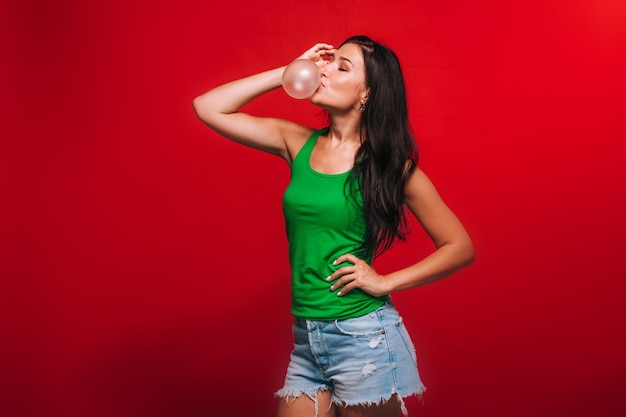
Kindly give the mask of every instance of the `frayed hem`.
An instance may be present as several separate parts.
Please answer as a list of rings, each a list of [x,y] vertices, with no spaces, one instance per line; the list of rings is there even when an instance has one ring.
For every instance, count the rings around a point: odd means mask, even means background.
[[[325,386],[321,386],[311,390],[305,390],[287,389],[283,388],[273,394],[286,402],[284,403],[288,405],[290,398],[295,399],[300,397],[304,395],[311,399],[314,403],[314,417],[318,417],[319,413],[319,409],[318,405],[317,394],[321,392],[330,391],[330,388]],[[332,407],[332,400],[329,408]]]
[[[315,388],[310,390],[289,389],[283,388],[274,393],[275,397],[283,399],[287,402],[289,398],[297,398],[303,395],[305,395],[310,398],[315,398],[319,392],[331,391],[329,387],[321,385],[321,386]]]
[[[347,402],[342,400],[338,401],[335,399],[333,399],[332,403],[337,406],[342,407],[357,406],[361,406],[365,407],[383,405],[390,401],[395,395],[398,400],[401,408],[401,412],[404,417],[408,416],[408,411],[405,404],[404,399],[409,398],[407,397],[417,396],[422,404],[424,403],[423,399],[423,395],[426,390],[426,386],[421,386],[420,388],[414,391],[407,394],[402,395],[397,392],[391,392],[387,397],[382,397],[376,401],[361,401]]]

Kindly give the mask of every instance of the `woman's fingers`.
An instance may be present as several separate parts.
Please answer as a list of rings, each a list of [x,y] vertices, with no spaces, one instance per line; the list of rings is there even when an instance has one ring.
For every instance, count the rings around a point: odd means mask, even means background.
[[[330,291],[340,290],[337,293],[338,296],[342,296],[348,293],[352,289],[359,286],[354,283],[355,279],[354,274],[344,276],[335,283],[330,287]]]
[[[381,296],[389,293],[386,288],[384,276],[379,274],[366,262],[351,254],[346,254],[339,257],[333,264],[339,264],[343,262],[350,262],[352,265],[341,267],[326,279],[333,284],[330,287],[330,291],[338,291],[337,296],[343,296],[355,288],[359,288],[374,296]]]
[[[349,253],[341,256],[336,259],[333,264],[336,265],[346,262],[353,263],[351,264],[356,265],[361,262],[365,262],[359,258]]]
[[[337,271],[327,278],[327,282],[333,282],[329,290],[334,291],[337,289],[354,280],[357,277],[353,274],[356,272],[354,267],[344,267],[337,270]]]
[[[314,62],[323,59],[323,57],[332,55],[335,51],[335,49],[332,45],[324,43],[318,43],[308,50],[303,53],[298,59],[308,59],[314,61]]]

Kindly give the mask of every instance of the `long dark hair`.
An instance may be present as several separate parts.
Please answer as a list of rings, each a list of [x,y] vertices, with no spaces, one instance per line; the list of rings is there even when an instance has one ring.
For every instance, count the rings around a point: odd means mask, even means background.
[[[367,227],[361,250],[368,256],[375,257],[386,251],[398,240],[405,240],[408,232],[404,189],[407,178],[417,165],[418,152],[408,120],[408,112],[404,80],[398,58],[393,51],[365,36],[356,36],[348,39],[341,44],[355,44],[361,47],[365,65],[366,85],[369,89],[369,95],[360,121],[361,145],[355,157],[354,165],[348,182],[354,195],[355,186],[360,190],[363,200],[363,206]]]

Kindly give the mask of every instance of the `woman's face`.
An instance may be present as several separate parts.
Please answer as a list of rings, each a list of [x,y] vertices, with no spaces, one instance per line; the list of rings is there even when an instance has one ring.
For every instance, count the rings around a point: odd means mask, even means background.
[[[321,85],[310,98],[310,102],[332,112],[343,112],[360,111],[361,105],[366,101],[368,90],[365,81],[365,67],[360,45],[347,43],[340,47],[334,54],[325,66],[321,68]]]

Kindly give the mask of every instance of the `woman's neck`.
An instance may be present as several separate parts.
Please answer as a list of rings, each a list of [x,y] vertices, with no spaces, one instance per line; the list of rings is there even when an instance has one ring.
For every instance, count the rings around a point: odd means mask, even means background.
[[[360,147],[361,141],[360,117],[352,117],[348,115],[347,117],[332,117],[329,129],[328,136],[332,146],[338,146],[351,143],[356,144]]]

